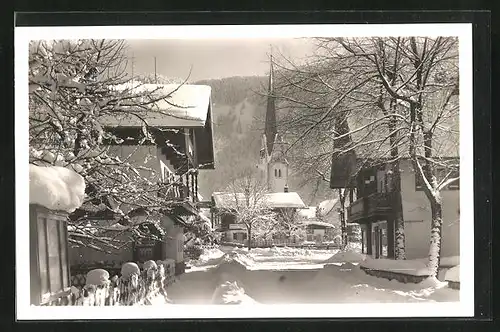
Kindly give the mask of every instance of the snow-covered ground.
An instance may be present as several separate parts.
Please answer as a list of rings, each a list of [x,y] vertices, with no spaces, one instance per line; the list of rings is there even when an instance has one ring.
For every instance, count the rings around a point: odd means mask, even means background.
[[[258,303],[269,304],[343,303],[424,302],[459,301],[459,291],[448,288],[447,283],[432,279],[428,279],[419,284],[405,284],[367,275],[358,267],[364,256],[353,252],[339,252],[335,250],[321,250],[282,248],[256,249],[251,250],[222,248],[206,251],[180,279],[167,289],[169,299],[175,304],[253,304]]]

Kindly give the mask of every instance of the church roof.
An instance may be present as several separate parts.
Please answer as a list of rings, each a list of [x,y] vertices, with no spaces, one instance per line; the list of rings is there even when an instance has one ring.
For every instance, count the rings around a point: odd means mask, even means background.
[[[276,110],[275,107],[274,84],[273,79],[273,68],[272,55],[270,61],[270,67],[268,87],[267,106],[265,122],[265,128],[266,146],[268,155],[272,154],[277,132]]]

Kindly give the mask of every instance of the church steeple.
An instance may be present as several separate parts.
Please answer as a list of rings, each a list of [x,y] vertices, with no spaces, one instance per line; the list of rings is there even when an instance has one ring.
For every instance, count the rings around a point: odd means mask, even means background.
[[[274,81],[273,61],[272,54],[270,54],[270,66],[268,87],[267,108],[266,112],[265,129],[265,133],[267,144],[267,153],[271,154],[273,150],[273,146],[275,141],[277,132],[276,113],[275,105],[274,86]]]

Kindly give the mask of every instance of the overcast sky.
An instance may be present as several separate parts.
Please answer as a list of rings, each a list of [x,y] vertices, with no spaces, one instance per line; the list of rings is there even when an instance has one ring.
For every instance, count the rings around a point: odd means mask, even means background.
[[[237,76],[244,76],[263,75],[267,73],[269,68],[268,55],[273,44],[273,53],[279,52],[299,62],[313,52],[314,48],[311,39],[230,39],[192,40],[129,40],[128,43],[130,47],[129,51],[134,57],[134,74],[154,74],[154,57],[156,57],[156,63],[157,73],[167,77],[184,78],[188,75],[190,67],[192,66],[190,81]]]

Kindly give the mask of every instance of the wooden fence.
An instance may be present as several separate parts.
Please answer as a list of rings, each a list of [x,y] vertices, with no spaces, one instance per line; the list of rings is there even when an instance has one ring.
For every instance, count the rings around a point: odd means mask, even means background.
[[[115,306],[146,305],[151,304],[154,299],[162,296],[166,304],[167,296],[166,287],[175,281],[175,262],[168,260],[151,265],[140,271],[118,277],[117,274],[109,280],[103,281],[100,285],[88,284],[80,288],[73,286],[50,296],[49,300],[41,304],[45,306]]]

